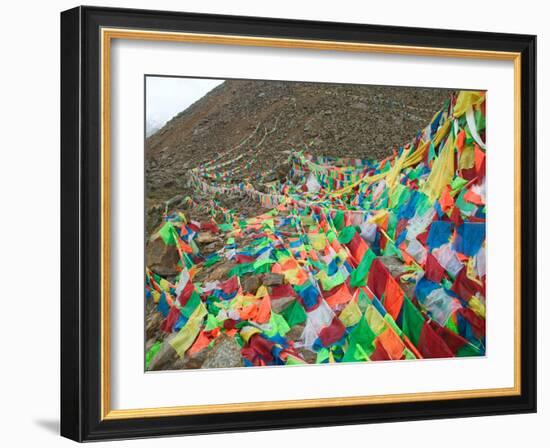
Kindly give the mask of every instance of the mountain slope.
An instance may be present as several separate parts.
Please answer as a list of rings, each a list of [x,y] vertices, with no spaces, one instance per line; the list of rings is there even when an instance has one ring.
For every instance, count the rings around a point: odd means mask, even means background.
[[[285,176],[284,162],[290,151],[306,149],[310,154],[368,159],[385,157],[391,153],[391,148],[400,146],[409,141],[429,122],[433,115],[449,97],[450,90],[292,82],[228,80],[172,119],[162,129],[146,139],[146,165],[147,205],[151,218],[148,223],[148,231],[159,221],[155,218],[162,203],[177,194],[190,195],[194,191],[187,186],[187,177],[190,169],[226,153],[228,159],[240,153],[245,155],[237,163],[239,175],[235,175],[235,183],[280,166],[280,175]],[[261,184],[265,179],[254,180]]]

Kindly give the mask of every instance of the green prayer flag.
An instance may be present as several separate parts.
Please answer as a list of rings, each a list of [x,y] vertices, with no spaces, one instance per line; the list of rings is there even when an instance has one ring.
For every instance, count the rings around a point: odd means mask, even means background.
[[[327,362],[329,359],[329,355],[330,353],[328,349],[324,347],[322,349],[318,351],[316,360],[316,364],[319,364]]]
[[[373,353],[374,349],[374,342],[376,338],[376,334],[372,330],[363,315],[359,322],[350,333],[348,343],[349,341],[348,347],[342,360],[344,362],[353,362],[369,360],[369,355]]]
[[[472,344],[468,343],[465,344],[465,345],[461,347],[457,350],[456,355],[458,357],[479,356],[480,354],[480,350]]]
[[[485,121],[485,117],[483,113],[479,110],[476,110],[474,116],[475,114],[475,122],[478,133],[479,132],[485,129],[486,124]]]
[[[359,344],[366,350],[373,345],[376,338],[376,334],[372,330],[363,315],[359,322],[353,329],[350,334],[350,343],[355,343]]]
[[[296,358],[293,356],[288,356],[285,364],[288,365],[300,365],[307,364],[305,361],[298,358]]]
[[[272,311],[271,314],[270,319],[268,324],[270,328],[267,332],[266,330],[265,333],[268,337],[272,337],[276,335],[284,336],[289,330],[290,332],[290,327],[287,322],[282,315],[276,313]]]
[[[340,270],[331,276],[325,275],[320,276],[320,280],[323,291],[328,291],[341,284],[345,282],[344,276]],[[320,272],[325,273],[325,270]]]
[[[169,246],[177,244],[176,243],[176,241],[174,233],[175,231],[171,222],[167,221],[158,232],[158,233],[162,239],[165,245],[169,245]]]
[[[206,324],[204,330],[206,331],[210,331],[218,327],[220,324],[214,315],[213,315],[209,313],[207,316],[207,319]]]
[[[406,360],[410,359],[417,359],[417,358],[408,348],[404,348],[403,353],[404,356]]]
[[[156,341],[147,352],[146,355],[146,363],[145,367],[147,371],[151,361],[160,349],[161,345],[161,341]]]
[[[451,182],[450,186],[453,191],[461,189],[461,188],[469,182],[458,176],[456,176]]]
[[[223,232],[227,232],[232,230],[233,228],[233,224],[227,223],[222,224],[218,225],[219,229]]]
[[[230,270],[228,274],[228,278],[232,277],[236,275],[240,277],[245,274],[254,272],[254,262],[249,262],[251,263],[242,263],[234,267]]]
[[[421,313],[414,305],[408,297],[404,298],[403,306],[402,327],[405,334],[411,341],[415,346],[418,346],[423,325],[425,321]]]
[[[353,238],[356,232],[356,230],[354,226],[348,226],[343,229],[340,232],[338,236],[338,241],[342,244],[348,244]]]
[[[366,286],[366,278],[369,271],[372,263],[376,257],[376,254],[369,248],[361,260],[359,264],[355,270],[351,273],[350,282],[351,287]]]
[[[306,321],[307,317],[306,311],[303,307],[298,301],[294,300],[286,307],[282,310],[281,314],[286,321],[289,327],[292,327],[296,325],[301,324]]]
[[[260,270],[260,269],[266,265],[270,265],[275,263],[275,260],[273,260],[269,258],[265,258],[261,259],[257,259],[254,263],[253,261],[253,266],[256,271]]]
[[[471,213],[475,211],[477,207],[473,204],[464,200],[464,194],[465,196],[467,190],[462,190],[455,202],[456,205],[462,212],[467,213]]]
[[[203,263],[204,268],[205,267],[209,267],[217,263],[221,258],[217,253],[216,255],[210,258]]]
[[[333,223],[336,230],[338,230],[342,229],[344,222],[344,214],[341,210],[337,211],[333,219]]]
[[[188,319],[195,310],[197,306],[201,303],[201,299],[199,294],[195,291],[194,290],[184,307],[180,310],[182,315],[186,318]]]

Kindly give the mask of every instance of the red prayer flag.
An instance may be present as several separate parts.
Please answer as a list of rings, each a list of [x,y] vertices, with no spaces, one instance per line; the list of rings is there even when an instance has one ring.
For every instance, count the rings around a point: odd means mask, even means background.
[[[346,329],[342,322],[335,316],[332,321],[330,325],[322,329],[319,334],[319,337],[323,346],[325,347],[329,346],[338,341],[343,337],[346,332]]]
[[[194,286],[191,280],[188,280],[184,288],[179,295],[177,299],[181,306],[185,306],[190,297],[194,290]]]
[[[425,321],[421,331],[418,347],[420,351],[425,358],[443,358],[454,357],[454,354],[443,340]]]
[[[234,292],[238,290],[239,287],[238,278],[237,276],[234,276],[219,285],[220,289],[226,294],[229,294]]]
[[[425,269],[425,278],[436,283],[441,283],[442,280],[445,274],[445,270],[440,264],[436,258],[430,253],[427,254]]]
[[[380,299],[384,293],[386,289],[387,278],[392,276],[379,258],[375,258],[372,263],[370,269],[368,276],[368,280],[367,285],[370,290]]]

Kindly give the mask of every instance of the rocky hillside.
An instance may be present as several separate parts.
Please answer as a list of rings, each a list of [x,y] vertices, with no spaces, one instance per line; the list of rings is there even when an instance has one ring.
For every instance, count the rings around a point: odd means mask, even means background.
[[[481,356],[485,354],[485,217],[485,92],[461,91],[455,93],[370,87],[241,82],[225,83],[148,139],[149,228],[151,233],[146,246],[145,299],[146,370],[227,368]],[[430,94],[433,108],[426,107]]]
[[[314,155],[334,156],[367,159],[384,157],[391,153],[391,148],[400,146],[414,137],[431,119],[449,97],[450,91],[442,89],[429,89],[292,82],[228,80],[171,120],[161,129],[146,140],[147,229],[149,234],[160,222],[160,211],[164,209],[164,202],[178,195],[185,196],[198,194],[187,187],[187,175],[190,169],[224,154],[246,154],[238,161],[234,182],[249,180],[261,189],[261,183],[273,180],[261,175],[277,167],[279,176],[285,176],[287,169],[284,163],[290,151],[305,149]],[[257,211],[257,206],[244,197],[218,198],[240,212]]]

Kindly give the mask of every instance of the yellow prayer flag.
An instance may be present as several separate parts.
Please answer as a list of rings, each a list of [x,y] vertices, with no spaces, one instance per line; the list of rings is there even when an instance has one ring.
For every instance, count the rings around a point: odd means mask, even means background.
[[[169,342],[180,357],[183,357],[185,353],[194,342],[199,332],[203,320],[207,313],[206,309],[202,302],[201,302],[194,311],[185,325]]]
[[[342,311],[339,316],[339,318],[346,327],[350,327],[358,323],[362,317],[362,313],[356,301],[352,300]]]

